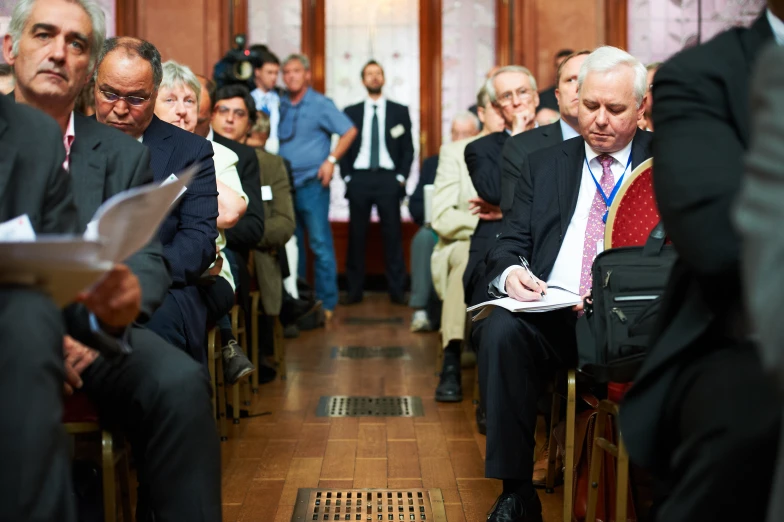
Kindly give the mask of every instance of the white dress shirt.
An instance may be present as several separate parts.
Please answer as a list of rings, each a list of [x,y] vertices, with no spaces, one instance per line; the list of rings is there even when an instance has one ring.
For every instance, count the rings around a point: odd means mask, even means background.
[[[771,26],[774,37],[778,45],[784,45],[784,21],[778,18],[767,8],[767,20]]]
[[[561,118],[559,121],[562,133],[563,139],[565,141],[579,136],[580,134],[569,125]]]
[[[586,142],[585,147],[585,155],[589,164],[583,161],[580,185],[576,207],[567,229],[564,239],[551,272],[547,278],[548,282],[556,282],[565,289],[575,293],[579,293],[585,235],[592,203],[597,191],[591,172],[600,180],[602,173],[602,167],[598,159],[600,154],[591,149]],[[631,172],[631,165],[626,169],[630,157],[632,146],[631,142],[622,149],[609,155],[614,159],[611,169],[616,184],[623,174],[623,182],[627,181]],[[505,285],[507,277],[511,271],[522,266],[514,265],[507,268],[493,283],[502,294],[506,295]],[[595,248],[598,255],[601,245],[591,245],[587,248]]]
[[[363,126],[359,152],[353,166],[355,170],[366,170],[370,168],[371,137],[373,113],[373,105],[377,107],[376,111],[378,119],[379,147],[379,168],[394,171],[395,167],[387,148],[386,143],[385,129],[386,109],[386,100],[382,95],[378,100],[366,99],[364,105],[364,111]]]
[[[270,124],[270,130],[268,139],[265,145],[265,150],[270,153],[277,154],[279,149],[278,128],[280,117],[280,98],[277,92],[273,90],[265,92],[258,88],[250,92],[256,104],[256,109],[260,111],[266,107],[269,114]]]

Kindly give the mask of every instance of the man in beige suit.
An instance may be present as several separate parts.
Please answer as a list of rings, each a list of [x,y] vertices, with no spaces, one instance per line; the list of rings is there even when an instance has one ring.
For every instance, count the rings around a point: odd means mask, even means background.
[[[460,351],[464,335],[466,317],[464,291],[462,278],[468,261],[470,240],[479,219],[469,209],[469,200],[477,197],[464,158],[464,152],[467,144],[489,133],[503,131],[505,121],[490,101],[488,94],[483,86],[477,97],[478,114],[484,130],[476,136],[444,145],[440,149],[438,166],[434,184],[432,229],[438,234],[439,239],[431,257],[431,269],[434,288],[443,302],[441,321],[442,342],[445,352],[440,381],[436,391],[436,400],[442,402],[458,402],[462,400],[462,390],[460,378]]]

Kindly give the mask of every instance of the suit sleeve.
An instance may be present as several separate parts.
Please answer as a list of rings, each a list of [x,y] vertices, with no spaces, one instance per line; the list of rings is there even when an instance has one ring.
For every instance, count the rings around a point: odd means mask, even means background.
[[[438,162],[438,156],[432,156],[423,161],[418,183],[413,193],[409,199],[409,211],[414,221],[421,227],[424,223],[425,216],[424,205],[424,185],[433,184],[435,178],[435,174]]]
[[[261,196],[260,173],[260,168],[256,154],[255,153],[247,155],[247,161],[243,161],[243,168],[240,177],[242,188],[248,198],[248,206],[245,214],[234,227],[225,231],[228,248],[239,251],[246,251],[256,245],[264,236],[265,231],[264,212]]]
[[[738,191],[743,165],[744,147],[740,140],[734,123],[728,120],[727,107],[734,101],[727,99],[725,87],[704,74],[685,67],[676,61],[664,65],[657,73],[653,90],[654,104],[653,118],[656,131],[653,140],[655,164],[654,185],[657,203],[666,229],[681,258],[698,277],[710,277],[721,276],[736,270],[739,257],[739,240],[730,221],[730,207]]]
[[[784,59],[784,48],[774,47],[760,58],[752,94],[753,120],[752,134],[754,138],[746,161],[744,185],[735,215],[738,228],[743,237],[742,265],[747,301],[760,341],[762,358],[775,372],[780,389],[784,384],[784,329],[781,325],[780,312],[784,305],[784,272],[780,268],[784,253],[784,235],[780,232],[784,219],[784,119],[784,69],[780,65]]]
[[[465,150],[465,160],[472,183],[479,196],[488,203],[495,205],[500,204],[501,196],[500,179],[497,161],[488,154],[488,147],[483,143],[475,142],[469,143]]]
[[[489,251],[486,259],[487,265],[486,272],[487,280],[492,281],[502,274],[505,269],[513,265],[519,264],[519,255],[530,260],[532,250],[531,221],[531,210],[533,201],[534,185],[530,170],[530,164],[526,161],[514,191],[514,200],[511,212],[503,221],[501,232],[493,246]]]
[[[506,141],[502,151],[500,191],[501,189],[500,205],[502,213],[506,215],[511,211],[514,200],[515,189],[522,172],[524,162],[527,156],[518,140],[513,137]]]
[[[463,158],[451,152],[448,148],[442,147],[439,156],[436,178],[434,183],[433,206],[433,220],[432,227],[440,237],[450,241],[459,240],[466,240],[470,238],[474,231],[478,222],[478,217],[465,210],[460,209],[460,187],[461,165]]]
[[[164,251],[171,264],[173,283],[178,286],[195,284],[216,258],[217,219],[218,215],[217,190],[212,147],[205,139],[193,163],[200,164],[200,170],[194,177],[178,206],[179,217],[178,230],[170,244],[164,246]]]
[[[398,173],[406,178],[409,176],[414,157],[414,149],[412,131],[412,126],[409,113],[407,107],[403,106],[402,108],[404,133],[399,139],[401,139],[402,155],[398,169]]]
[[[129,268],[138,277],[142,293],[142,303],[140,315],[137,321],[142,323],[147,321],[163,301],[171,284],[171,279],[169,273],[169,267],[164,256],[161,243],[156,235],[150,243],[125,261]],[[144,146],[133,170],[131,181],[127,188],[139,187],[153,182],[153,173],[150,167],[150,152]]]
[[[271,182],[270,186],[273,197],[272,201],[266,203],[272,207],[266,223],[265,235],[258,246],[262,248],[282,248],[293,235],[295,228],[295,223],[293,203],[289,181],[285,166],[281,158],[276,157],[275,172],[270,174],[269,178]]]

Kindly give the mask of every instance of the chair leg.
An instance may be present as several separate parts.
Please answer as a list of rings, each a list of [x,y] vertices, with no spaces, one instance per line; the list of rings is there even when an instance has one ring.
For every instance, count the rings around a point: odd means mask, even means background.
[[[573,511],[574,466],[575,446],[576,402],[576,372],[573,368],[567,371],[567,405],[566,426],[565,459],[564,488],[564,503],[563,522],[571,522]]]
[[[212,328],[208,333],[208,356],[207,360],[211,386],[213,390],[212,399],[213,415],[216,420],[218,413],[217,410],[217,399],[218,393],[216,377],[215,355],[216,341],[216,328]]]
[[[216,369],[215,373],[216,377],[216,401],[220,438],[222,442],[228,439],[227,435],[226,418],[226,392],[224,382],[222,357],[216,357]],[[216,345],[220,345],[220,334],[216,332]]]
[[[259,387],[259,378],[260,357],[259,338],[260,334],[259,329],[259,305],[260,293],[256,291],[251,293],[251,317],[252,321],[251,330],[251,345],[248,356],[249,355],[253,364],[258,370],[251,374],[251,390],[254,394],[258,393]]]
[[[130,476],[128,451],[127,447],[124,447],[121,458],[119,462],[119,480],[121,499],[120,498],[122,516],[123,522],[132,522],[130,488]]]
[[[605,456],[604,451],[597,442],[600,438],[604,437],[606,424],[608,416],[608,412],[599,409],[596,419],[594,430],[594,438],[590,443],[592,447],[590,467],[590,478],[588,494],[587,512],[585,522],[596,522],[596,511],[598,500],[601,473]]]
[[[283,327],[278,316],[276,316],[274,322],[274,347],[276,362],[278,366],[278,370],[281,380],[287,380],[286,349],[285,343],[286,342],[283,331]]]
[[[628,518],[628,513],[627,509],[628,503],[629,481],[629,456],[620,430],[618,430],[618,451],[617,464],[616,511],[616,522],[627,522]]]
[[[548,457],[546,483],[546,487],[545,491],[550,494],[554,493],[555,483],[557,474],[556,465],[558,446],[557,440],[555,436],[556,427],[560,420],[561,398],[558,392],[558,378],[554,382],[551,409],[550,430],[548,446]]]
[[[103,485],[104,518],[105,522],[117,522],[116,492],[115,463],[114,458],[113,438],[110,432],[103,430],[101,434],[102,436],[102,463]]]

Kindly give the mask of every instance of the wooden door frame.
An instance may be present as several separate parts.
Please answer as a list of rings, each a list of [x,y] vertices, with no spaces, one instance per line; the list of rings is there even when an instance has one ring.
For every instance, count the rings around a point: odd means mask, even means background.
[[[442,140],[442,17],[442,0],[419,0],[419,32],[420,54],[420,161],[439,152]]]
[[[326,45],[326,0],[302,0],[301,50],[309,58],[311,69],[311,86],[318,92],[325,93],[326,81],[325,61]]]

